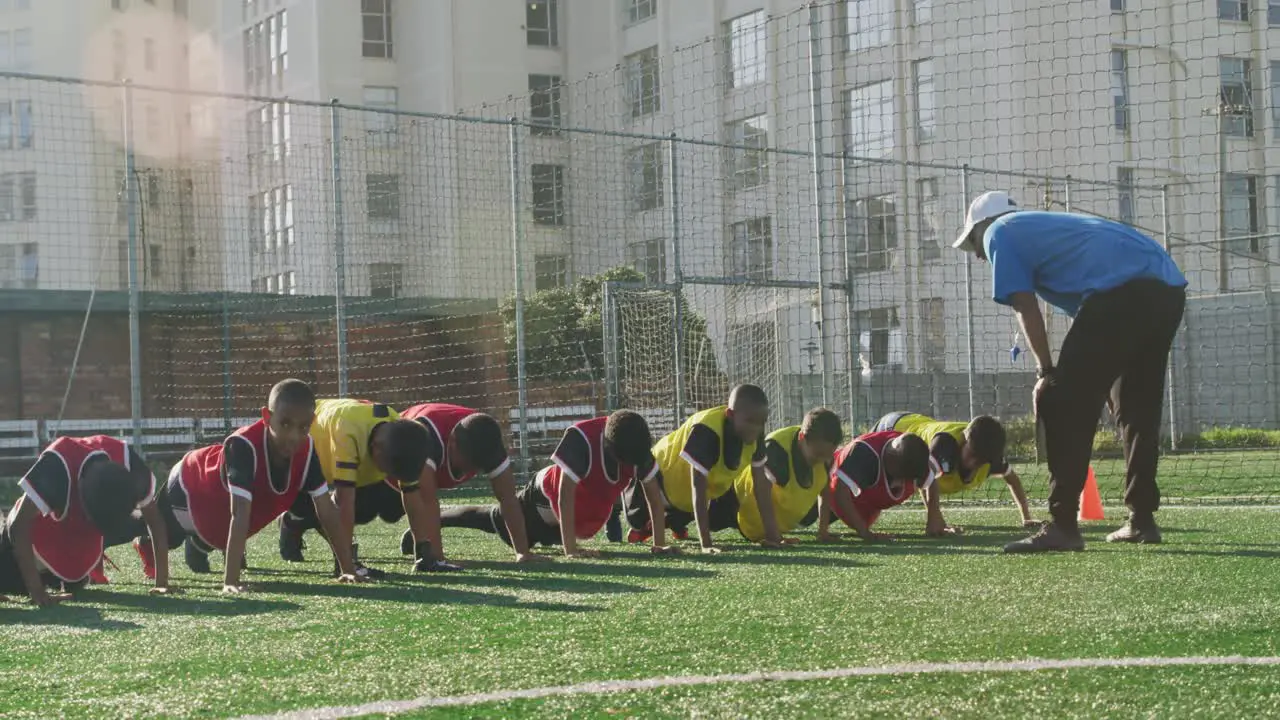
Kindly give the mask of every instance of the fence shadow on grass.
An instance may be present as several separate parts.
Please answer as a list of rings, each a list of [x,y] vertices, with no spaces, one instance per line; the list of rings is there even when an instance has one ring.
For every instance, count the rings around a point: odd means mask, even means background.
[[[183,593],[161,596],[115,592],[109,590],[85,589],[75,593],[75,603],[91,603],[106,606],[113,609],[130,609],[158,615],[188,615],[204,617],[237,617],[303,609],[300,604],[288,601],[259,598],[249,595],[211,597],[190,595]]]
[[[651,562],[648,557],[630,553],[604,551],[601,560],[619,559],[619,563],[593,562],[558,558],[552,563],[533,566],[520,566],[513,562],[481,561],[462,561],[467,569],[505,571],[513,575],[536,577],[550,574],[601,577],[606,576],[643,579],[689,579],[714,577],[716,573],[701,568],[689,567],[687,560],[701,558],[695,551],[685,549],[684,555],[670,556]],[[590,581],[594,584],[601,581]]]
[[[24,605],[16,603],[10,597],[10,603],[0,604],[0,626],[9,627],[19,626],[48,627],[62,626],[95,631],[117,631],[141,629],[141,625],[128,621],[105,619],[101,610],[97,608],[66,604],[40,609],[28,604]]]
[[[467,605],[482,605],[515,609],[573,613],[601,611],[600,607],[588,605],[536,601],[528,602],[506,595],[475,592],[446,587],[428,582],[402,582],[394,575],[378,583],[355,585],[328,583],[302,583],[287,581],[265,581],[255,585],[262,592],[293,594],[302,597],[318,597],[428,605],[446,604]]]

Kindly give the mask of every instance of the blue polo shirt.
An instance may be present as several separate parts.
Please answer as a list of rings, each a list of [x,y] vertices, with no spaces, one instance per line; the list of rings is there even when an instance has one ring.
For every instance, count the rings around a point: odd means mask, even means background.
[[[1019,211],[999,217],[985,232],[983,242],[993,272],[993,299],[998,303],[1008,305],[1013,294],[1021,292],[1033,292],[1068,315],[1075,317],[1085,299],[1095,293],[1107,291],[1137,279],[1155,279],[1174,287],[1186,287],[1187,281],[1172,259],[1156,241],[1127,225],[1097,217],[1068,213],[1036,211]]]

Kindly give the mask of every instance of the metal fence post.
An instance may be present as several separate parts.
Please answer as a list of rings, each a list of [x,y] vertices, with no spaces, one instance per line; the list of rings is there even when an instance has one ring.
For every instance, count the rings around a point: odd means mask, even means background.
[[[602,283],[601,303],[602,337],[602,365],[605,376],[606,412],[612,412],[620,408],[618,375],[620,370],[617,366],[618,356],[614,333],[613,310],[613,290],[611,282],[606,281]]]
[[[1179,439],[1177,430],[1175,380],[1176,342],[1170,345],[1166,383],[1167,381],[1167,399],[1169,406],[1169,429],[1171,450],[1178,450]],[[1166,251],[1172,259],[1170,225],[1168,210],[1168,185],[1162,185],[1161,193],[1162,242]]]
[[[826,219],[823,174],[823,110],[820,61],[821,49],[820,3],[812,3],[809,7],[808,40],[808,56],[811,110],[811,146],[814,199],[814,236],[817,265],[818,293],[818,308],[815,319],[820,335],[822,354],[822,401],[824,406],[829,406],[831,398],[833,354],[826,319],[827,309],[827,285],[823,276],[826,263]]]
[[[511,117],[509,129],[510,189],[512,220],[512,249],[514,280],[514,294],[517,365],[517,392],[521,470],[522,474],[526,474],[531,463],[527,435],[528,404],[524,310],[524,259],[523,255],[524,229],[522,213],[521,187],[520,122],[518,118]]]
[[[231,338],[229,298],[229,293],[224,291],[222,295],[222,328],[223,372],[223,422],[225,434],[230,435],[233,430],[232,425],[232,390],[231,353]]]
[[[667,144],[667,182],[669,198],[669,218],[675,287],[674,296],[674,348],[675,392],[673,414],[674,427],[680,426],[687,403],[685,382],[686,378],[684,363],[685,355],[685,344],[682,251],[680,200],[678,170],[677,135],[672,133]]]
[[[849,409],[847,417],[852,427],[856,427],[855,420],[858,416],[858,399],[860,392],[860,369],[855,361],[858,356],[859,342],[857,331],[854,274],[848,227],[848,192],[847,153],[842,152],[839,159],[840,183],[840,209],[842,246],[845,289],[847,349],[846,359]]]
[[[339,397],[347,397],[349,390],[349,380],[347,322],[345,302],[346,281],[345,272],[345,222],[342,186],[341,135],[339,100],[335,98],[331,102],[332,199],[334,207],[335,230],[334,237],[335,267],[335,315]]]
[[[136,450],[145,456],[142,440],[142,384],[140,336],[140,301],[139,252],[138,233],[139,229],[138,206],[139,199],[134,140],[133,93],[132,80],[125,79],[123,86],[123,116],[125,155],[125,182],[129,308],[129,319],[131,426],[133,444]]]
[[[965,263],[965,293],[967,348],[967,372],[969,417],[976,417],[975,376],[976,354],[974,324],[973,265],[976,260],[972,253],[969,253]],[[967,213],[970,191],[970,171],[968,163],[962,166],[961,184],[962,198],[962,210]]]
[[[1064,182],[1064,207],[1067,212],[1073,212],[1072,193],[1072,175],[1066,175]]]

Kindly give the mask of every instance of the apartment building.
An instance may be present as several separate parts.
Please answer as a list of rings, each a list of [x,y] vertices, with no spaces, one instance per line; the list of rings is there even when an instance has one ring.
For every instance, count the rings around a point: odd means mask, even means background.
[[[191,48],[203,49],[201,32],[212,18],[203,16],[209,4],[175,0],[0,0],[0,72],[84,80],[76,82],[9,75],[0,76],[0,287],[61,290],[127,288],[127,208],[125,197],[124,89],[95,83],[129,79],[138,85],[130,101],[135,140],[139,277],[147,290],[195,290],[211,279],[189,272],[192,265],[221,268],[221,248],[212,212],[201,217],[199,198],[213,192],[216,167],[200,168],[201,153],[217,149],[216,139],[195,125],[192,98],[180,92],[154,92],[143,87],[191,88]]]
[[[633,132],[807,152],[813,143],[809,14],[801,0],[505,0],[300,2],[284,0],[229,0],[221,5],[226,90],[293,99],[246,106],[224,154],[247,165],[223,177],[229,274],[234,287],[272,292],[332,293],[339,234],[349,294],[502,297],[512,290],[509,142],[506,125],[338,111],[340,183],[334,192],[330,98],[374,108],[533,119],[545,126],[521,136],[520,186],[528,287],[545,287],[628,262],[659,282],[673,278],[671,204],[676,204],[683,274],[751,281],[817,280],[816,209],[823,209],[827,280],[840,280],[846,253],[855,277],[851,319],[841,293],[829,297],[825,317],[857,338],[837,359],[861,357],[872,368],[963,373],[970,355],[964,335],[969,287],[974,299],[974,364],[979,371],[1012,370],[1013,321],[986,299],[989,276],[980,264],[966,283],[965,258],[945,247],[964,209],[964,190],[1007,189],[1028,205],[1078,209],[1114,217],[1169,236],[1198,293],[1233,292],[1277,283],[1275,242],[1267,230],[1280,221],[1280,176],[1271,175],[1280,128],[1280,8],[1258,3],[1126,3],[1122,0],[1033,1],[1014,8],[964,0],[853,0],[820,4],[817,21],[819,140],[826,152],[849,151],[849,162],[823,161],[821,203],[815,201],[811,160],[682,144],[673,189],[665,143],[562,131],[563,126]],[[813,364],[814,299],[808,291],[703,287],[689,291],[725,352],[745,346],[747,365],[781,347],[771,362],[796,373]]]

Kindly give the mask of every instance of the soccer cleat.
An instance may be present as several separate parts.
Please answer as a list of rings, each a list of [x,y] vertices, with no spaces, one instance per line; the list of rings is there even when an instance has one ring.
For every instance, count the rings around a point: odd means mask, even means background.
[[[400,550],[403,555],[414,555],[415,551],[415,543],[412,531],[407,529],[401,536]]]
[[[1108,543],[1157,544],[1162,543],[1162,534],[1153,519],[1138,520],[1131,516],[1121,528],[1111,533],[1105,538]]]
[[[1078,529],[1068,530],[1062,528],[1055,523],[1051,522],[1042,527],[1038,532],[1024,539],[1010,543],[1004,546],[1003,551],[1009,554],[1025,554],[1047,552],[1080,551],[1084,549],[1084,541]]]
[[[684,541],[689,539],[689,533],[688,528],[672,528],[671,533],[674,538],[678,540]]]
[[[620,513],[616,511],[610,515],[606,525],[606,533],[608,541],[615,543],[620,543],[623,541],[621,520]]]
[[[103,585],[110,584],[109,578],[105,574],[104,564],[103,559],[105,558],[105,554],[89,574],[89,584],[94,585]]]
[[[629,531],[627,538],[627,542],[631,544],[639,544],[647,541],[653,536],[648,530],[637,530],[633,529]]]
[[[133,542],[133,547],[139,556],[142,564],[144,575],[148,580],[154,580],[156,576],[156,572],[154,550],[149,539],[139,538],[135,538]]]
[[[303,539],[304,530],[291,523],[287,513],[280,517],[279,524],[279,552],[282,559],[287,562],[304,562],[302,551],[304,546]]]
[[[189,538],[184,542],[184,559],[187,566],[193,573],[200,574],[207,574],[212,573],[209,562],[208,555],[200,550]]]

